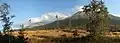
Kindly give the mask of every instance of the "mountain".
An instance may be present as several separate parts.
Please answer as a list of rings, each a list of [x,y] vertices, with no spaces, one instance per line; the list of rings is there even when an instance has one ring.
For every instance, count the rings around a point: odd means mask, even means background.
[[[59,27],[64,28],[65,27],[69,27],[70,23],[70,19],[71,20],[71,24],[73,24],[70,26],[74,26],[72,27],[77,26],[87,24],[88,22],[87,18],[88,18],[85,14],[84,12],[80,11],[78,12],[77,12],[73,15],[72,16],[62,20],[59,20],[58,22],[56,21],[53,22],[39,27],[40,28],[57,28],[57,23],[59,22]],[[120,17],[119,17],[109,14],[109,17],[112,19],[109,20],[109,24],[120,24]]]
[[[29,23],[28,26],[25,27],[29,28],[39,26],[44,25],[44,24],[40,22],[35,22],[37,23]]]

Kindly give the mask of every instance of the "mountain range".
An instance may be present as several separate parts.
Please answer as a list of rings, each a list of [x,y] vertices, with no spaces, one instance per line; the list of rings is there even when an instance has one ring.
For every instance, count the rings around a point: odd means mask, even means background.
[[[85,14],[84,12],[80,11],[77,12],[71,16],[66,18],[67,19],[59,20],[60,21],[55,21],[51,23],[40,26],[36,26],[33,28],[57,28],[58,26],[57,22],[58,24],[59,22],[59,27],[61,28],[65,28],[71,26],[73,27],[83,25],[88,23],[87,17],[88,18]],[[119,17],[109,14],[109,19],[110,17],[109,24],[118,24],[119,26],[120,22],[120,17]]]

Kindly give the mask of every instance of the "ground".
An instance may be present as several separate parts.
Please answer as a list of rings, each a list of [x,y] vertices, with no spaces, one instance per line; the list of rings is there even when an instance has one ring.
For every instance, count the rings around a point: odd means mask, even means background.
[[[48,43],[49,42],[50,43],[50,42],[52,43],[51,41],[52,39],[60,39],[61,38],[62,39],[62,38],[73,38],[73,37],[78,37],[78,38],[83,37],[89,35],[90,33],[85,30],[77,29],[77,32],[76,29],[71,29],[70,31],[69,29],[51,29],[51,30],[27,30],[27,31],[23,31],[25,37],[27,37],[32,40],[33,43],[38,43],[38,41],[42,41],[40,43],[43,42],[43,43]],[[105,33],[104,37],[111,37],[111,38],[117,38],[120,37],[120,32],[107,32]],[[19,31],[15,31],[10,34],[14,35],[14,36],[19,36]],[[75,33],[77,33],[77,35],[74,35]],[[33,40],[35,40],[33,41]],[[39,40],[37,41],[37,40]]]

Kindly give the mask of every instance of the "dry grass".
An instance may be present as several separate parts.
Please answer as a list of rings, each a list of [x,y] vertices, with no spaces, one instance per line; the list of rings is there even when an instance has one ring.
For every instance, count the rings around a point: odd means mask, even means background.
[[[106,32],[104,36],[114,38],[118,38],[119,37],[120,39],[120,32],[107,32],[107,34]]]
[[[55,29],[53,30],[42,30],[30,31],[24,31],[25,34],[24,35],[30,38],[31,38],[44,39],[46,37],[43,38],[42,36],[54,37],[54,38],[67,37],[74,37],[73,33],[74,29],[72,30],[67,30],[71,32],[66,32],[62,30]],[[90,33],[83,30],[78,30],[78,33],[79,37],[85,36]],[[12,32],[12,35],[16,36],[20,35],[18,33],[18,31],[14,31],[16,32]],[[39,37],[40,38],[38,38],[38,37]]]
[[[66,29],[66,30],[64,29],[64,31],[63,30],[54,29],[54,30],[36,30],[36,31],[24,31],[25,34],[24,35],[28,37],[37,37],[38,36],[62,37],[65,36],[65,37],[73,37],[73,31],[74,31],[74,29],[73,30],[68,30]],[[107,36],[107,37],[120,37],[120,32],[107,32],[107,33],[105,33],[105,36]],[[89,34],[89,32],[86,32],[85,30],[80,30],[80,29],[78,30],[79,37],[85,36]],[[12,35],[14,35],[14,36],[18,36],[19,34],[18,34],[18,31],[12,32]],[[67,31],[70,31],[70,32],[67,32]],[[42,37],[41,39],[43,39]],[[67,30],[67,31],[66,31]]]
[[[24,33],[25,36],[30,38],[30,40],[31,38],[33,43],[38,43],[39,40],[40,42],[41,43],[45,43],[49,42],[50,43],[54,43],[50,41],[53,39],[60,38],[71,38],[75,36],[73,35],[75,30],[76,29],[68,30],[70,29],[66,29],[62,30],[64,29],[58,30],[59,29],[54,29],[52,30],[40,30],[28,31],[24,31],[25,35]],[[107,37],[116,38],[120,37],[120,32],[106,32],[104,36]],[[90,33],[84,30],[77,29],[79,30],[77,30],[78,36],[76,37],[80,37],[87,36],[89,33],[90,35]],[[18,33],[18,31],[14,31],[16,32],[12,32],[12,35],[16,36],[20,35]]]

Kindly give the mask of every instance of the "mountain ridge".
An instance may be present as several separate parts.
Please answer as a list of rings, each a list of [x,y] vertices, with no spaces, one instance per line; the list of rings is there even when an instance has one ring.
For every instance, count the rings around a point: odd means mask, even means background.
[[[70,23],[69,21],[71,20],[71,24],[73,25],[70,25],[74,27],[77,26],[87,24],[88,22],[87,18],[88,18],[85,14],[84,12],[80,11],[77,12],[73,15],[69,17],[65,18],[67,19],[60,20],[58,21],[59,23],[59,27],[62,28],[69,27]],[[120,17],[119,17],[109,14],[109,16],[111,19],[109,21],[110,24],[120,24],[119,21],[120,23]],[[54,22],[40,26],[36,26],[36,27],[43,28],[57,28],[57,21],[55,21]]]

